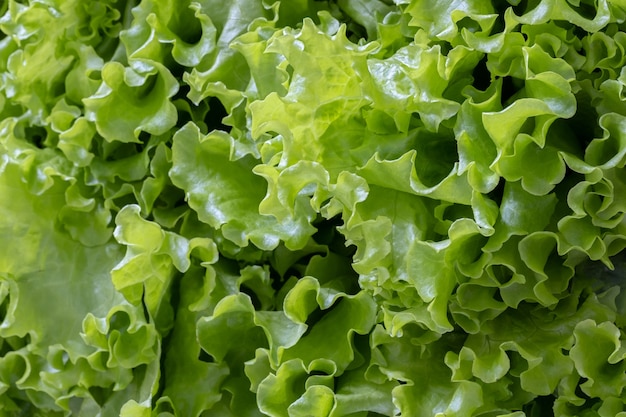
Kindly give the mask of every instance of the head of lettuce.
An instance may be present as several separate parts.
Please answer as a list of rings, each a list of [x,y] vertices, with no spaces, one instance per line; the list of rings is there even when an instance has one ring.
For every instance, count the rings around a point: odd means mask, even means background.
[[[292,0],[10,0],[0,3],[0,416],[243,417],[451,417],[626,416],[626,3],[621,0]]]

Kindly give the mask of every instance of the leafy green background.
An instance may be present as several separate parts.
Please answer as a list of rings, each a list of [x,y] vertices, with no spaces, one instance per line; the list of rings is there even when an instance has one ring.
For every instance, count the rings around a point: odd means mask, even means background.
[[[621,0],[290,0],[10,0],[0,3],[0,412],[4,416],[229,416],[316,417],[419,416],[453,417],[626,416],[626,219],[626,3]]]

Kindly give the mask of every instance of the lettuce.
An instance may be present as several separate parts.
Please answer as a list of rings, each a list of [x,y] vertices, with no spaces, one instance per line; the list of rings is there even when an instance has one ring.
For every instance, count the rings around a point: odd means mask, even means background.
[[[193,0],[10,0],[0,4],[0,410],[2,416],[225,416],[242,417],[489,416],[514,417],[548,415],[613,417],[626,415],[626,99],[626,2],[615,0],[458,1],[392,0]]]

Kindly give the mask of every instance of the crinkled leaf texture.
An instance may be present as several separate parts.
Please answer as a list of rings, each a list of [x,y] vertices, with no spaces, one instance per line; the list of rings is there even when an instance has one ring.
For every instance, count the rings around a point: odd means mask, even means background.
[[[60,178],[61,173],[49,172],[49,187],[38,193],[31,192],[18,164],[9,160],[3,167],[0,179],[0,192],[2,196],[0,234],[4,250],[0,258],[3,316],[0,333],[4,355],[1,360],[2,396],[1,408],[9,413],[34,406],[43,412],[58,413],[69,411],[76,413],[92,413],[99,409],[104,415],[112,415],[128,400],[150,401],[158,380],[158,358],[160,350],[156,329],[147,320],[142,309],[127,303],[122,295],[115,290],[111,277],[111,270],[121,258],[120,247],[110,240],[94,246],[87,246],[59,229],[59,220],[71,197],[71,182]],[[94,397],[93,390],[102,391],[103,397]]]
[[[451,417],[626,416],[626,91],[626,3],[622,0],[462,0],[8,0],[0,3],[0,416],[245,417],[317,417],[418,416]]]

